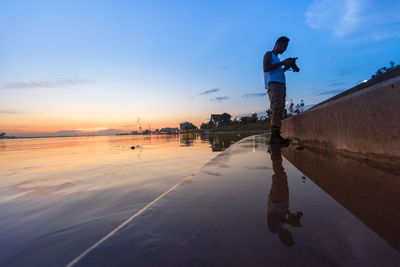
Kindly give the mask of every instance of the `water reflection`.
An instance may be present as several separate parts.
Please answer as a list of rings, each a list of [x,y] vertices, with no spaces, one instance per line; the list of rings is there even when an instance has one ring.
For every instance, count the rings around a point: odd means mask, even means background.
[[[200,138],[201,141],[210,143],[210,147],[213,152],[218,152],[223,151],[233,144],[242,139],[248,136],[253,135],[253,133],[246,133],[226,134],[196,134],[194,133],[190,134],[179,134],[180,142],[180,147],[190,146],[194,145],[196,141]]]
[[[180,139],[180,146],[191,146],[195,143],[193,142],[199,138],[199,135],[194,133],[190,133],[192,134],[183,134],[179,135]]]
[[[273,167],[272,184],[268,196],[268,207],[267,220],[268,228],[272,233],[277,234],[283,245],[290,247],[295,243],[291,232],[285,228],[285,224],[295,227],[301,227],[300,220],[304,213],[297,211],[296,214],[289,212],[289,192],[287,175],[283,166],[282,165],[282,157],[281,150],[284,146],[277,144],[279,145],[271,145],[269,150]]]
[[[399,266],[400,254],[386,243],[381,236],[393,245],[399,238],[398,222],[399,188],[400,180],[386,172],[375,171],[366,164],[350,162],[339,157],[315,153],[305,148],[299,152],[291,147],[286,148],[270,147],[270,155],[267,154],[267,136],[254,136],[240,141],[232,148],[220,153],[209,162],[189,181],[172,191],[138,218],[132,221],[81,261],[79,266],[160,266],[164,265],[175,266],[380,266]],[[210,138],[206,136],[204,145],[210,154]],[[391,233],[392,237],[384,236]],[[180,150],[190,150],[184,147]]]
[[[362,161],[341,156],[331,152],[308,148],[303,150],[297,150],[292,146],[283,150],[283,156],[293,164],[298,169],[328,194],[359,219],[366,225],[381,237],[387,241],[392,247],[400,251],[400,214],[398,211],[400,200],[400,175],[399,170],[388,169],[383,166],[372,164],[367,161]]]
[[[0,266],[65,266],[75,255],[84,250],[165,191],[217,155],[210,150],[208,141],[203,141],[199,135],[190,135],[185,142],[190,142],[190,147],[181,147],[180,135],[128,135],[120,136],[71,137],[52,138],[0,139]],[[134,150],[129,148],[135,146]]]

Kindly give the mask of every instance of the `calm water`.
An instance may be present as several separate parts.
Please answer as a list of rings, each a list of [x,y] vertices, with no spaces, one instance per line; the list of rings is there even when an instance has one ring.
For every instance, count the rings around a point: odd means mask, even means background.
[[[363,161],[359,161],[324,152],[305,149],[270,147],[265,144],[269,140],[264,136],[251,136],[233,145],[204,166],[200,172],[156,203],[151,208],[97,246],[77,262],[79,266],[358,266],[400,266],[399,235],[400,216],[398,209],[400,202],[400,175]]]
[[[189,181],[179,186],[78,262],[81,266],[161,266],[300,266],[399,266],[400,262],[400,178],[399,173],[367,162],[346,158],[335,154],[307,149],[268,147],[266,135],[252,136],[230,146],[245,135],[221,135],[213,136],[185,135],[179,136],[128,136],[0,140],[0,266],[64,266],[151,201],[182,179],[193,173]],[[131,145],[140,145],[136,150],[130,150]]]
[[[243,135],[218,135],[214,136],[182,135],[124,136],[25,139],[4,139],[0,141],[0,266],[11,264],[22,265],[53,263],[66,263],[78,254],[177,182],[203,165],[234,142],[242,138]],[[133,150],[129,149],[132,145],[141,146]]]

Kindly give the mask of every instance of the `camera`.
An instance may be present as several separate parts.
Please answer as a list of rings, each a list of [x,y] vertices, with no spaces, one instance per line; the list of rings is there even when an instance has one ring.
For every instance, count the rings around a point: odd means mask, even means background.
[[[292,70],[294,72],[299,72],[300,70],[298,66],[296,64],[296,60],[299,58],[296,57],[292,58],[287,58],[292,61],[292,62],[288,68],[286,69]]]

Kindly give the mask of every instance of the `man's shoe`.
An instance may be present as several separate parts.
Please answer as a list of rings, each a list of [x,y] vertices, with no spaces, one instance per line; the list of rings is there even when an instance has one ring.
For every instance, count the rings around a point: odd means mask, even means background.
[[[271,133],[271,137],[269,143],[270,144],[283,144],[288,145],[290,143],[290,139],[283,138],[280,134],[279,132],[273,132]]]

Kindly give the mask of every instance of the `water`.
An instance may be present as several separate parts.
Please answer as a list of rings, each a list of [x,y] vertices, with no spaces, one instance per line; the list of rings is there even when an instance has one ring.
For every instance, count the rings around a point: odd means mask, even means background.
[[[283,266],[400,266],[399,235],[400,216],[398,212],[400,201],[400,180],[398,175],[367,162],[346,158],[335,154],[306,149],[268,147],[266,136],[253,136],[236,143],[207,164],[197,175],[156,203],[151,208],[118,232],[97,246],[78,262],[78,266]]]
[[[130,136],[0,140],[0,210],[0,265],[33,265],[50,266],[67,264],[89,247],[109,233],[129,217],[190,173],[197,173],[186,182],[161,199],[121,230],[92,251],[78,263],[84,266],[100,265],[151,266],[167,265],[172,266],[278,266],[400,266],[400,215],[397,210],[400,205],[400,175],[394,170],[368,162],[348,158],[332,153],[309,149],[267,147],[265,136],[251,136],[230,147],[243,136],[231,135],[206,136],[190,135],[186,136]],[[131,145],[141,145],[139,149],[129,150]]]
[[[178,135],[120,136],[28,139],[4,139],[0,141],[0,266],[11,264],[22,265],[33,263],[40,265],[53,262],[66,264],[72,258],[118,225],[123,221],[177,182],[203,165],[235,141],[241,138],[244,134],[220,136]],[[131,151],[131,145],[140,146]]]

